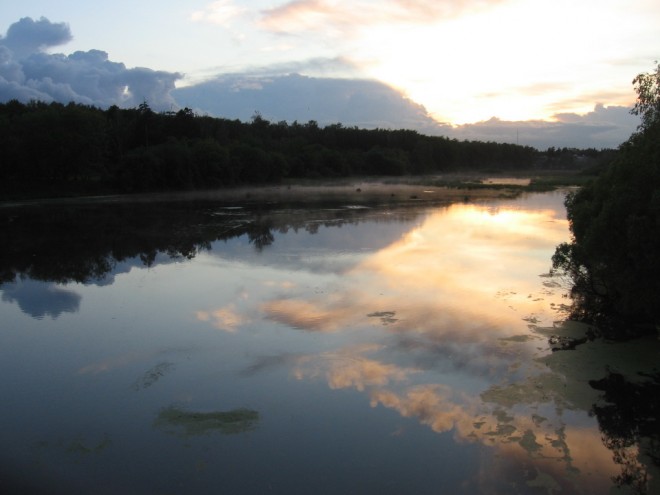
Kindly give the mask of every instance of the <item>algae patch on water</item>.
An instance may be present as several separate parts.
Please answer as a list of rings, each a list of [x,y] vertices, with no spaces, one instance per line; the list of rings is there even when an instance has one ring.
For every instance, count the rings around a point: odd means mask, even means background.
[[[367,317],[374,318],[379,318],[384,326],[395,323],[399,320],[395,318],[396,312],[394,311],[379,311],[381,312],[376,312],[368,314],[367,313]]]
[[[203,412],[187,411],[177,406],[171,406],[161,410],[155,422],[155,426],[163,429],[169,433],[185,436],[193,436],[204,435],[216,432],[223,434],[237,434],[255,429],[259,420],[259,412],[244,408],[240,408],[227,411],[219,411]]]
[[[174,363],[168,362],[161,362],[152,368],[146,371],[143,376],[137,379],[133,385],[133,389],[137,391],[148,388],[154,384],[167,373],[175,368]]]
[[[97,442],[90,442],[82,437],[77,437],[68,444],[66,448],[66,452],[77,454],[97,454],[103,451],[112,444],[107,434],[105,434],[101,440]]]

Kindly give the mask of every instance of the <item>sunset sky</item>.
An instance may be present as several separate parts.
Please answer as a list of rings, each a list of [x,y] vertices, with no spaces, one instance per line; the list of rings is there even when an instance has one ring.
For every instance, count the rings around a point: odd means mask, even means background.
[[[294,73],[317,78],[368,79],[382,82],[426,109],[428,115],[439,122],[457,125],[490,121],[523,122],[527,121],[570,123],[607,108],[632,106],[635,96],[631,82],[635,74],[651,70],[660,52],[660,3],[656,0],[397,0],[259,0],[177,1],[165,0],[65,1],[28,0],[5,3],[0,11],[0,33],[7,33],[0,41],[0,60],[6,65],[11,55],[3,55],[1,43],[11,40],[10,26],[26,16],[38,21],[43,16],[52,24],[66,23],[70,35],[43,39],[42,48],[49,54],[96,50],[106,51],[109,61],[123,63],[128,68],[141,67],[178,74],[172,78],[177,87],[190,86],[230,73],[266,78]]]

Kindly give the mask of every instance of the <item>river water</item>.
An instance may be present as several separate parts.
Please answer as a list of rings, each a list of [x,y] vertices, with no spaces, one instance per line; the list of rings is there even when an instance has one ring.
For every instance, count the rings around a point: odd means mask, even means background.
[[[587,383],[605,375],[605,364],[625,368],[624,354],[633,354],[635,363],[658,362],[657,342],[615,349],[602,342],[568,351],[551,352],[550,336],[583,334],[586,328],[566,321],[568,283],[549,273],[554,246],[570,238],[561,191],[482,203],[366,207],[348,204],[309,207],[212,203],[44,205],[2,208],[2,220],[9,239],[0,257],[0,367],[1,419],[0,484],[23,493],[444,494],[615,493],[623,468],[637,469],[653,480],[652,464],[637,445],[611,450],[592,411],[601,394]],[[599,355],[614,355],[606,364]]]

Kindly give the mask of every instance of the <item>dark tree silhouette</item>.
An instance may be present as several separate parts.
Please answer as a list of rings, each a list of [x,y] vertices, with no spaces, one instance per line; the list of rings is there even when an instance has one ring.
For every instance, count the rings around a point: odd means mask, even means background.
[[[0,170],[0,197],[57,196],[207,188],[239,184],[275,183],[284,179],[373,175],[404,175],[469,170],[518,170],[541,166],[556,167],[559,162],[532,148],[508,144],[452,140],[437,136],[426,136],[410,130],[362,129],[334,124],[322,127],[314,120],[304,123],[269,122],[256,112],[250,123],[196,115],[190,108],[160,113],[154,112],[145,101],[136,108],[124,109],[114,106],[105,110],[73,103],[69,104],[9,101],[0,105],[0,145],[4,151]],[[563,150],[564,166],[576,167],[572,160],[579,150]]]
[[[623,338],[644,332],[655,332],[660,319],[660,188],[660,67],[656,65],[655,71],[637,76],[634,81],[639,100],[632,111],[642,116],[642,122],[639,128],[620,149],[616,158],[592,183],[568,197],[566,202],[573,240],[558,247],[553,258],[554,268],[568,273],[573,279],[574,312],[577,316],[597,320],[602,330],[610,336]]]

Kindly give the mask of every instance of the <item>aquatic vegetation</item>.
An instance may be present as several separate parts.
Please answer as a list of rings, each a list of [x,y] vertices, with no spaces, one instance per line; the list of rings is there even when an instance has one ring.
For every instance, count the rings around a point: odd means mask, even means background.
[[[76,454],[80,454],[84,455],[89,454],[97,454],[103,451],[112,444],[107,434],[106,434],[97,442],[91,441],[79,436],[72,440],[66,447],[66,452]]]
[[[259,412],[244,408],[240,408],[227,411],[213,411],[209,412],[187,411],[176,405],[172,405],[161,410],[154,425],[171,433],[186,436],[206,435],[215,432],[227,435],[242,433],[255,429],[259,420]]]
[[[136,380],[133,387],[136,391],[148,388],[154,384],[168,372],[175,368],[175,364],[170,362],[161,362],[145,372],[143,376]]]

